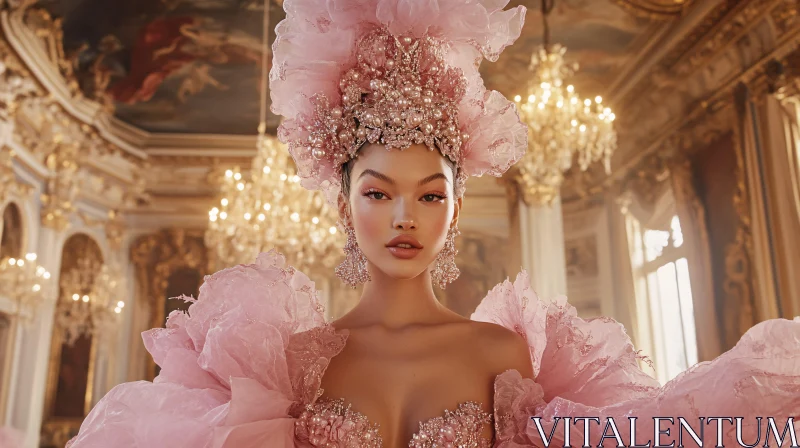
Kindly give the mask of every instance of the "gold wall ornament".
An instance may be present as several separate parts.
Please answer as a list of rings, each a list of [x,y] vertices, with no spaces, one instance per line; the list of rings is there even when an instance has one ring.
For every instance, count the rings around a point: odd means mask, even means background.
[[[784,33],[798,24],[798,16],[800,12],[800,6],[796,0],[782,0],[777,7],[776,7],[771,11],[770,16],[779,33]]]
[[[684,12],[693,2],[693,0],[612,0],[614,3],[633,14],[639,17],[656,20],[661,20],[674,19],[680,17]]]
[[[17,178],[14,169],[13,160],[15,155],[14,151],[7,147],[0,145],[0,206],[13,197],[17,197],[22,198],[27,197],[32,190],[31,186],[20,182]]]
[[[580,98],[573,85],[567,85],[569,79],[577,69],[577,64],[568,64],[564,58],[566,48],[558,44],[550,45],[547,18],[553,7],[553,1],[542,0],[541,4],[544,29],[543,45],[535,50],[531,57],[529,69],[531,73],[525,96],[516,95],[514,99],[521,119],[528,125],[528,151],[514,167],[512,174],[522,192],[523,199],[528,205],[552,203],[559,195],[564,179],[564,173],[571,168],[575,159],[579,168],[584,171],[594,162],[603,160],[607,174],[610,172],[610,157],[617,148],[617,135],[613,125],[615,114],[602,104],[602,97],[598,96],[593,100]]]
[[[20,60],[4,39],[0,35],[0,120],[6,121],[6,126],[8,126],[20,106],[20,101],[28,97],[41,93],[41,90],[31,78],[31,74]]]
[[[37,5],[38,0],[24,0],[16,9],[15,14],[21,16],[23,22],[41,41],[45,49],[50,62],[55,65],[63,77],[72,96],[80,95],[80,86],[75,74],[75,69],[78,63],[76,57],[77,53],[69,57],[65,54],[64,47],[63,17],[54,17],[45,7]]]
[[[61,143],[59,136],[56,140],[57,145],[55,151],[46,157],[46,167],[51,171],[52,175],[47,181],[45,191],[41,196],[42,205],[41,214],[41,222],[43,226],[62,231],[68,227],[70,214],[74,211],[74,201],[78,192],[77,181],[79,148],[77,144],[71,143]]]
[[[743,308],[735,322],[739,326],[731,328],[739,333],[730,335],[733,341],[757,323],[767,319],[780,317],[779,288],[774,256],[773,223],[769,215],[763,174],[760,167],[764,141],[759,134],[763,132],[752,91],[746,84],[739,84],[733,94],[737,113],[734,129],[734,146],[737,166],[736,175],[736,192],[734,196],[734,206],[740,222],[735,242],[729,246],[726,258],[726,291],[739,296]]]
[[[112,250],[118,250],[121,248],[123,239],[126,234],[126,225],[118,210],[109,210],[108,215],[108,219],[105,223],[104,227],[106,236],[108,240],[109,246]]]
[[[644,206],[654,205],[656,200],[663,195],[665,188],[669,188],[669,171],[667,163],[668,158],[658,152],[645,157],[634,169],[629,170],[627,174],[618,185],[619,191],[628,192],[635,195],[638,202]]]

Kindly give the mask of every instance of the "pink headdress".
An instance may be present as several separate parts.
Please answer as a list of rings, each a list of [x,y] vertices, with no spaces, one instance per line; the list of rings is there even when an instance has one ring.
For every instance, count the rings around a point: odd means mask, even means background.
[[[442,153],[458,166],[462,185],[466,176],[501,175],[523,155],[527,146],[527,128],[520,121],[514,105],[496,91],[487,91],[478,70],[482,57],[495,62],[503,49],[519,37],[527,9],[521,6],[503,12],[508,0],[284,0],[287,17],[276,28],[277,37],[273,47],[274,60],[270,76],[271,110],[285,118],[279,130],[279,139],[288,144],[305,188],[323,190],[332,203],[340,190],[342,165],[354,157],[361,146],[368,142],[384,144],[388,148],[404,149],[413,144],[423,144]]]

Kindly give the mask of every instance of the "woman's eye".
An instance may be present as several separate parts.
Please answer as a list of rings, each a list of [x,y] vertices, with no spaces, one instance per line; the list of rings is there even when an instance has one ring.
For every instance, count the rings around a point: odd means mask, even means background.
[[[444,197],[437,194],[427,194],[422,197],[423,202],[434,202],[439,201],[444,199]]]
[[[378,200],[385,198],[386,195],[384,193],[378,192],[369,192],[365,195],[368,197]]]

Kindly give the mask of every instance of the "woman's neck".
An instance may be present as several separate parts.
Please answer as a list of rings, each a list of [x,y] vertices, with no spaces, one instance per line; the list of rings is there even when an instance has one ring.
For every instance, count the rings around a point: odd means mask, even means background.
[[[392,278],[376,269],[371,269],[370,274],[373,279],[365,284],[360,301],[349,313],[340,320],[345,326],[360,327],[377,325],[390,330],[398,330],[413,325],[429,325],[450,322],[461,317],[448,309],[438,301],[434,294],[429,272],[427,271],[412,279],[398,279]]]

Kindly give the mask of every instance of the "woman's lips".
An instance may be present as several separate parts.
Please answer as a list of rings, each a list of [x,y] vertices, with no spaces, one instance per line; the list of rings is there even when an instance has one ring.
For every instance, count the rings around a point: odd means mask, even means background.
[[[394,257],[401,259],[411,259],[418,255],[421,250],[420,248],[408,248],[393,246],[386,247]]]
[[[421,251],[423,247],[416,238],[407,234],[399,235],[393,238],[386,246],[392,255],[400,259],[409,259],[413,258]]]

